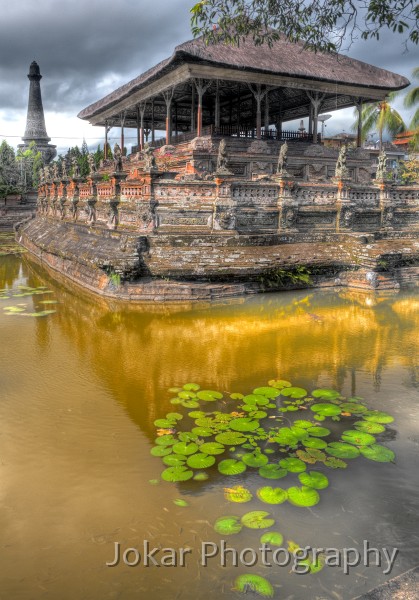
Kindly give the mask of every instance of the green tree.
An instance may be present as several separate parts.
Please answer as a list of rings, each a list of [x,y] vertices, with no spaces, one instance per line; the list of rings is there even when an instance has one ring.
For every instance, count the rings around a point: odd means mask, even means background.
[[[18,165],[19,163],[20,179],[20,185],[23,191],[27,191],[36,188],[39,183],[39,171],[43,164],[41,152],[37,148],[36,144],[33,140],[26,150],[19,149],[16,158]]]
[[[401,163],[400,177],[405,184],[419,184],[419,159],[414,156],[410,156],[407,160]]]
[[[417,86],[409,90],[406,95],[404,99],[404,106],[407,108],[413,108],[419,104],[419,87]],[[417,130],[419,127],[419,106],[415,112],[410,123],[410,128],[413,130]],[[419,79],[419,66],[413,70],[412,74],[413,78]]]
[[[19,169],[18,164],[16,161],[15,153],[12,147],[4,139],[0,145],[0,197],[5,198],[8,194],[20,192],[19,181]]]
[[[191,23],[193,34],[197,36],[203,34],[206,42],[223,41],[237,44],[249,34],[257,44],[266,43],[270,44],[282,34],[291,41],[303,41],[306,47],[322,51],[339,50],[344,42],[353,41],[359,33],[363,39],[374,38],[378,39],[381,31],[387,29],[402,34],[406,40],[417,44],[419,40],[419,6],[415,0],[331,0],[315,0],[308,2],[300,0],[201,0],[191,8]]]
[[[393,137],[397,134],[406,130],[405,124],[400,114],[389,104],[393,100],[397,93],[388,94],[388,100],[378,101],[380,102],[366,104],[362,111],[362,127],[361,134],[362,140],[366,139],[368,133],[374,130],[378,131],[379,139],[379,148],[382,149],[384,131],[386,131]],[[357,131],[358,119],[352,127],[352,130]],[[355,110],[356,117],[359,118],[358,111]]]

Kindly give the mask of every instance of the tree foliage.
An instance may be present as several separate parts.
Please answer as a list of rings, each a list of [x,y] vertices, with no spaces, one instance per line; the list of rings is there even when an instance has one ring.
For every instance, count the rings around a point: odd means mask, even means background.
[[[362,123],[361,136],[362,140],[366,139],[368,133],[374,130],[378,131],[379,139],[379,148],[382,149],[383,139],[383,135],[386,130],[393,138],[397,134],[406,131],[406,126],[401,115],[390,105],[397,93],[388,94],[388,100],[378,101],[380,102],[366,104],[363,108],[362,113]],[[352,127],[353,130],[357,130],[358,120]],[[355,111],[356,116],[358,117],[358,111]]]
[[[408,184],[419,184],[419,160],[416,156],[412,155],[406,160],[401,163],[400,177],[403,183]]]
[[[191,23],[193,34],[197,36],[202,34],[207,43],[221,41],[238,45],[241,40],[250,35],[257,45],[265,43],[271,44],[282,35],[291,41],[303,41],[306,47],[319,51],[338,51],[344,43],[350,42],[359,37],[366,39],[373,38],[378,39],[382,30],[387,29],[402,34],[405,40],[417,44],[419,40],[419,6],[415,0],[330,0],[314,0],[309,2],[305,0],[202,0],[191,8]]]
[[[0,197],[5,197],[10,194],[19,193],[23,193],[37,187],[39,180],[39,170],[43,164],[42,157],[36,146],[35,142],[31,142],[29,146],[26,150],[19,149],[16,156],[14,149],[4,140],[0,146]]]
[[[412,108],[419,105],[419,87],[417,86],[410,89],[407,93],[404,99],[404,106],[407,108]],[[415,112],[413,116],[410,124],[410,128],[414,130],[419,129],[419,106]],[[416,67],[412,73],[413,78],[419,79],[419,67]]]

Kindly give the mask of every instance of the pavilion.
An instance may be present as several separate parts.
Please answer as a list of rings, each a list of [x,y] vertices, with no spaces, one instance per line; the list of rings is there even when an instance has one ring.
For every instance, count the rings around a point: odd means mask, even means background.
[[[133,128],[137,130],[138,149],[143,149],[145,140],[151,134],[151,145],[158,145],[155,132],[165,130],[165,136],[160,143],[173,144],[204,135],[251,137],[258,139],[299,140],[319,142],[318,117],[321,112],[355,106],[361,115],[363,103],[383,101],[389,93],[407,87],[410,82],[403,76],[336,53],[318,53],[305,49],[301,43],[290,43],[283,38],[269,45],[255,46],[249,38],[237,47],[222,45],[205,45],[201,37],[177,46],[172,55],[133,80],[81,111],[78,116],[94,125],[105,127],[105,148],[110,127],[121,127],[121,146],[124,147],[124,128]],[[308,131],[287,131],[282,127],[284,122],[308,117]],[[358,124],[357,145],[361,145],[361,116]]]

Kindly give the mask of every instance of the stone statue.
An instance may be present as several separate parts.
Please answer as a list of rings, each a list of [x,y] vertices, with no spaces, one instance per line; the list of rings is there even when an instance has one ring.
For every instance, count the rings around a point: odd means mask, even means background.
[[[45,183],[50,183],[51,181],[51,171],[49,166],[47,164],[44,168],[45,178]]]
[[[281,145],[278,159],[277,172],[278,175],[287,175],[286,166],[287,168],[287,163],[288,157],[287,159],[288,145],[286,141]]]
[[[66,179],[68,178],[67,167],[67,163],[65,159],[62,162],[62,179]]]
[[[71,160],[72,170],[72,174],[73,178],[80,177],[80,170],[77,158],[74,155]]]
[[[88,157],[89,171],[91,175],[97,171],[96,165],[96,162],[93,154],[91,153],[89,153]]]
[[[60,179],[59,166],[58,162],[56,161],[54,161],[52,165],[52,174],[53,180],[58,180]]]
[[[221,139],[218,150],[217,164],[216,169],[216,173],[223,174],[233,174],[227,167],[228,163],[228,158],[225,139]]]
[[[149,143],[146,143],[142,152],[142,154],[144,161],[144,169],[147,170],[153,170],[157,169],[157,165],[153,150]]]
[[[378,158],[378,164],[376,174],[376,180],[384,180],[387,168],[387,156],[384,150],[382,150],[379,155]]]
[[[42,166],[39,171],[39,185],[41,185],[41,186],[45,184],[45,174],[44,169]]]
[[[113,153],[114,159],[114,171],[116,172],[120,172],[123,170],[122,161],[122,152],[120,146],[116,143],[114,147]]]
[[[346,145],[342,145],[339,154],[338,159],[336,164],[335,175],[336,179],[344,179],[348,178],[348,171],[346,163],[347,157],[347,149]]]

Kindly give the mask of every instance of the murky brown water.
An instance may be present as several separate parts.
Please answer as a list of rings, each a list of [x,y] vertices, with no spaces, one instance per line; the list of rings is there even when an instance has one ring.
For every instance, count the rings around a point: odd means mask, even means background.
[[[363,459],[352,462],[347,470],[328,473],[331,485],[317,506],[308,510],[284,505],[272,508],[285,538],[318,547],[361,547],[364,539],[376,547],[400,548],[391,577],[418,563],[419,535],[417,498],[419,491],[417,461],[419,438],[418,350],[419,296],[408,292],[385,298],[347,292],[302,292],[265,295],[216,306],[131,307],[100,301],[61,284],[27,258],[0,257],[0,288],[19,290],[18,285],[47,286],[54,293],[12,297],[0,301],[0,598],[6,600],[204,599],[241,597],[230,589],[237,574],[249,572],[267,576],[274,585],[277,598],[299,600],[351,598],[386,580],[381,568],[360,566],[343,575],[342,569],[329,567],[315,575],[296,575],[287,567],[221,567],[217,558],[210,561],[207,567],[200,566],[201,541],[221,541],[211,526],[220,515],[243,511],[223,500],[221,477],[182,486],[167,483],[149,484],[162,470],[161,460],[149,454],[156,433],[152,422],[173,409],[167,387],[193,381],[209,389],[246,392],[278,375],[304,387],[334,387],[346,394],[362,395],[370,407],[388,411],[396,417],[384,443],[397,453],[396,463],[377,464]],[[142,551],[144,539],[156,546],[193,548],[184,567],[105,566],[114,556],[114,542]],[[255,547],[259,536],[250,530],[227,542],[235,548]],[[23,304],[24,313],[56,308],[57,312],[40,318],[8,313],[1,308]],[[187,498],[189,507],[174,506],[173,499]],[[58,305],[41,303],[47,298],[58,300]],[[246,510],[260,508],[258,503],[246,505]]]

